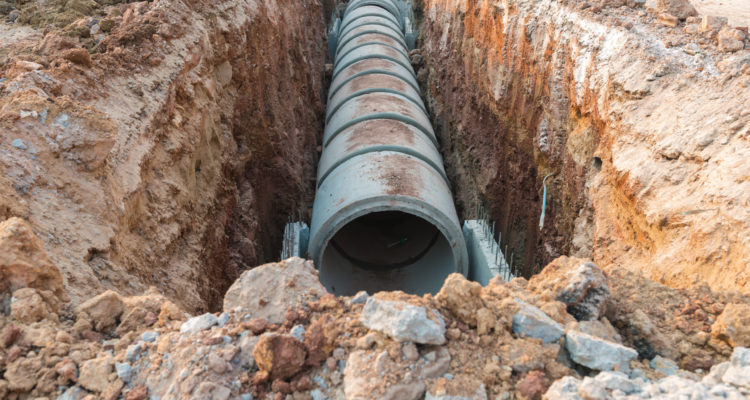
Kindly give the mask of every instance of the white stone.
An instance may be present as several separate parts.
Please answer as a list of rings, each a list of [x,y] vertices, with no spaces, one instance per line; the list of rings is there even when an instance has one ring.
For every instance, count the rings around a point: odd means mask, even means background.
[[[578,389],[581,382],[580,380],[571,376],[566,376],[557,380],[551,385],[543,396],[543,400],[581,400],[581,398],[578,394]]]
[[[626,394],[630,394],[639,391],[639,386],[628,378],[628,376],[621,372],[615,371],[602,371],[594,378],[603,384],[606,389],[612,391],[619,390]]]
[[[180,332],[183,333],[195,333],[209,328],[214,325],[218,324],[218,320],[216,316],[210,313],[205,313],[205,314],[191,318],[181,325]]]
[[[513,322],[512,326],[513,332],[522,337],[528,337],[542,339],[543,342],[548,343],[556,342],[565,333],[562,325],[552,319],[540,309],[536,307],[519,300],[515,300],[520,305],[520,309],[513,317]]]
[[[432,314],[432,320],[427,316],[428,310],[424,308],[397,301],[381,300],[370,296],[366,302],[360,317],[361,322],[370,329],[382,332],[401,342],[413,342],[423,344],[445,344],[445,323],[441,315],[433,310],[428,311]]]
[[[589,335],[574,331],[568,331],[566,334],[565,346],[574,362],[592,369],[603,371],[615,370],[628,373],[630,360],[634,359],[638,354],[635,350],[613,342],[608,341]]]

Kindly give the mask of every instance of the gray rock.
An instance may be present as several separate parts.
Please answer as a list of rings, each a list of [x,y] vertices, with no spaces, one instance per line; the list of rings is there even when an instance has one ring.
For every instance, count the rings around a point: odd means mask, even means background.
[[[571,376],[566,376],[557,380],[551,385],[543,396],[543,400],[581,400],[581,398],[578,394],[578,389],[581,382],[580,380]]]
[[[582,398],[587,399],[599,399],[603,400],[609,398],[608,393],[603,383],[597,380],[590,377],[585,377],[581,383],[578,388],[578,393]]]
[[[255,347],[259,340],[259,336],[255,336],[245,335],[240,341],[240,359],[242,367],[252,370],[256,367],[256,363],[253,355],[253,351]]]
[[[13,147],[23,150],[26,150],[27,148],[27,147],[24,142],[20,139],[14,139],[11,144],[12,144]]]
[[[636,357],[638,353],[633,349],[586,334],[574,331],[570,331],[566,333],[565,346],[570,355],[571,359],[578,364],[585,366],[592,369],[603,371],[616,370],[627,373],[629,372],[629,362]]]
[[[366,302],[360,317],[361,322],[370,329],[382,332],[401,342],[413,342],[423,344],[435,344],[439,345],[445,343],[445,323],[441,315],[433,309],[429,311],[433,318],[429,318],[427,309],[402,302],[396,301],[382,300],[370,297]]]
[[[301,342],[304,342],[305,330],[305,329],[303,325],[295,325],[290,331],[289,333],[296,338]]]
[[[115,369],[118,376],[123,382],[128,383],[130,382],[132,375],[132,366],[128,363],[115,363]]]
[[[141,339],[145,342],[152,342],[156,340],[156,337],[157,339],[159,335],[160,334],[154,331],[146,331],[141,335]]]
[[[225,312],[224,312],[220,314],[217,320],[217,325],[220,327],[222,327],[226,325],[226,324],[229,320],[229,315]]]
[[[750,348],[740,347],[736,347],[733,351],[730,360],[733,366],[740,367],[745,367],[750,366]]]
[[[521,337],[528,337],[541,339],[546,343],[556,342],[564,334],[564,330],[561,324],[553,320],[546,314],[538,308],[516,299],[516,302],[520,305],[520,310],[513,316],[512,331]]]
[[[323,400],[327,399],[327,398],[320,389],[314,389],[309,393],[313,400]]]
[[[195,333],[204,330],[208,329],[212,326],[218,324],[218,320],[216,316],[210,313],[205,313],[205,314],[191,318],[181,325],[180,332],[183,333]]]
[[[57,400],[80,400],[89,394],[89,393],[77,386],[74,386],[67,389],[67,390],[57,397]]]
[[[128,346],[126,352],[126,359],[128,362],[132,362],[137,360],[142,349],[142,346],[140,342],[133,345]]]
[[[602,371],[594,379],[602,383],[605,389],[613,391],[619,390],[626,394],[634,393],[639,391],[639,386],[628,378],[628,376],[621,372],[615,371]]]
[[[724,374],[731,365],[731,362],[721,362],[723,363],[716,364],[711,367],[710,371],[707,375],[703,377],[702,382],[706,383],[710,385],[715,385],[720,383]]]
[[[351,302],[353,304],[364,304],[369,297],[369,294],[365,291],[360,291],[353,296]]]
[[[680,367],[673,361],[669,359],[656,355],[650,362],[651,367],[656,371],[668,376],[676,374]]]
[[[725,383],[744,388],[750,389],[750,366],[742,366],[730,365],[726,370],[721,379]]]
[[[556,298],[567,305],[567,312],[578,320],[593,320],[598,319],[602,312],[610,293],[608,283],[605,275],[595,264],[588,262],[581,265],[567,274],[567,284],[557,292]]]

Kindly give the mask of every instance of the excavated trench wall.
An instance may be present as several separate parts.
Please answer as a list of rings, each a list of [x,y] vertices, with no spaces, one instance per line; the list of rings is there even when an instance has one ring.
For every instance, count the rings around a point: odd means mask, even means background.
[[[748,102],[747,77],[738,76],[731,57],[710,50],[696,57],[662,40],[660,26],[644,20],[645,11],[616,5],[621,13],[616,19],[557,0],[425,0],[414,5],[421,22],[419,45],[424,62],[418,75],[440,139],[447,170],[454,184],[461,219],[473,217],[476,200],[482,203],[498,223],[503,248],[528,277],[559,254],[591,257],[602,266],[615,263],[672,286],[690,287],[703,281],[713,288],[750,291],[747,248],[743,238],[748,231],[746,180],[737,168],[743,164],[744,140],[750,126],[741,102]],[[543,178],[550,173],[544,228],[539,230]]]
[[[0,181],[1,219],[17,216],[27,219],[64,275],[66,289],[75,304],[109,288],[132,295],[153,286],[191,312],[219,308],[225,291],[243,269],[279,259],[283,226],[288,216],[307,212],[305,204],[313,200],[317,144],[323,128],[326,45],[326,23],[334,3],[309,0],[246,0],[219,2],[162,0],[119,5],[105,10],[115,27],[90,50],[94,62],[87,66],[61,59],[58,50],[77,45],[58,31],[48,33],[34,61],[44,68],[30,73],[16,69],[14,60],[3,62],[4,72],[10,79],[0,100],[3,148],[12,149],[1,156],[3,177]],[[22,140],[30,151],[10,147],[12,139]],[[29,40],[42,40],[42,32],[32,34]],[[93,39],[81,39],[84,46],[94,46]]]

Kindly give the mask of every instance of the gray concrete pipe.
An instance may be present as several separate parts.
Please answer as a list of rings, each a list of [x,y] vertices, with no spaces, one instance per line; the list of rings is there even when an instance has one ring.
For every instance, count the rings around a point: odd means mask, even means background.
[[[314,204],[308,251],[319,269],[321,282],[334,294],[350,295],[359,291],[401,290],[416,294],[433,293],[439,290],[446,276],[453,272],[467,273],[469,259],[437,143],[409,59],[403,31],[405,22],[398,5],[392,0],[353,0],[347,8],[338,32],[333,75],[329,93],[322,155],[318,167],[318,185]]]

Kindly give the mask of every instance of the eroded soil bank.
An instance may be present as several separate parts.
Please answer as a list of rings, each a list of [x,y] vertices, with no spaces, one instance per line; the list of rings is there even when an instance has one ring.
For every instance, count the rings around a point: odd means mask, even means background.
[[[0,219],[18,216],[28,221],[63,274],[66,289],[75,303],[110,288],[124,294],[141,292],[151,285],[188,310],[215,309],[240,271],[277,258],[284,221],[312,199],[317,137],[322,128],[326,12],[321,2],[302,0],[279,4],[275,1],[196,2],[173,0],[106,5],[91,2],[90,7],[65,9],[55,21],[39,21],[40,16],[53,17],[57,11],[54,4],[24,4],[15,24],[0,23],[2,35],[0,98],[0,170]]]
[[[560,254],[591,256],[599,265],[616,265],[642,273],[656,281],[683,288],[705,282],[713,288],[750,293],[750,260],[746,239],[750,234],[750,182],[747,178],[749,152],[750,52],[738,41],[729,49],[722,32],[742,32],[719,23],[713,26],[700,17],[684,18],[673,28],[656,21],[658,10],[626,2],[492,1],[427,0],[420,4],[422,70],[418,73],[441,138],[445,159],[462,217],[472,217],[477,197],[497,221],[503,244],[527,277]],[[539,230],[543,177],[550,175],[544,227]]]

